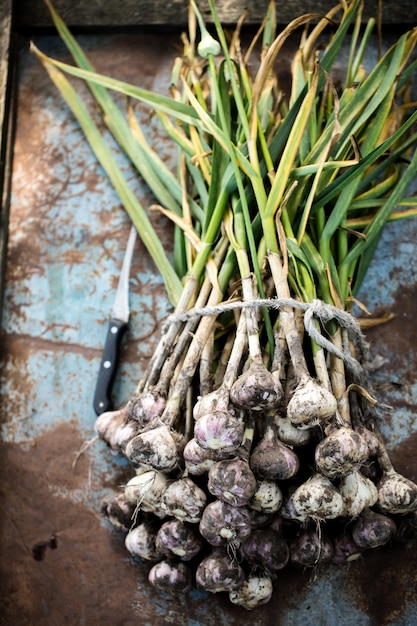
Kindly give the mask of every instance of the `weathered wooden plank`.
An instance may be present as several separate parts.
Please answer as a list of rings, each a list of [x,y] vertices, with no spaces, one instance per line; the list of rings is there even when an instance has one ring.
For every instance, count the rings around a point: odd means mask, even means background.
[[[143,25],[179,25],[186,24],[188,0],[126,0],[122,3],[110,0],[55,0],[55,6],[67,24],[71,26],[110,27],[121,27]],[[234,23],[239,17],[245,8],[249,8],[248,22],[259,23],[265,14],[269,0],[217,0],[216,5],[221,20],[225,23]],[[324,13],[336,4],[335,0],[276,0],[276,4],[279,23],[286,23],[301,14],[308,12]],[[44,0],[16,0],[17,12],[17,27],[22,28],[46,27],[52,24]],[[404,0],[400,2],[393,0],[382,0],[382,22],[388,24],[417,24],[417,3],[413,0]],[[377,14],[379,0],[365,0],[364,19]],[[200,0],[199,5],[203,13],[209,14],[207,0]]]
[[[12,73],[13,67],[11,51],[12,47],[12,0],[3,0],[0,4],[0,320],[1,318],[2,304],[4,289],[4,279],[9,213],[11,156],[12,152],[12,135],[13,117],[10,113],[12,97]]]

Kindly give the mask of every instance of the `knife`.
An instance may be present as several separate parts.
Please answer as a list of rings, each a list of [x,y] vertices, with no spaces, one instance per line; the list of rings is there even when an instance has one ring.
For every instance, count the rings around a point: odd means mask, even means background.
[[[111,409],[111,392],[117,368],[120,343],[128,324],[130,314],[129,301],[129,279],[131,263],[136,239],[136,227],[132,224],[128,240],[118,284],[114,304],[112,310],[98,375],[93,403],[94,411],[99,415]]]

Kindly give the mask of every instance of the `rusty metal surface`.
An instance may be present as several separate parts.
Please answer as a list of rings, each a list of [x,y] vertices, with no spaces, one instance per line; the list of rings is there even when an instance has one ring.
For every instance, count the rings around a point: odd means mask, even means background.
[[[126,554],[122,538],[101,519],[100,497],[125,480],[129,472],[120,457],[111,457],[104,445],[96,440],[72,467],[82,443],[92,440],[94,419],[92,396],[106,329],[130,225],[116,197],[87,148],[81,134],[37,61],[29,54],[26,41],[20,55],[18,116],[12,185],[12,199],[2,341],[1,381],[0,570],[1,599],[0,624],[11,625],[167,625],[210,626],[214,625],[297,626],[302,624],[380,626],[411,626],[417,623],[415,546],[406,544],[374,550],[348,567],[333,567],[324,573],[278,572],[274,600],[252,613],[231,606],[225,597],[194,590],[187,598],[175,598],[151,589],[146,580],[148,565],[135,562]],[[397,315],[392,322],[368,332],[373,353],[387,362],[373,377],[380,398],[394,407],[383,428],[397,469],[417,481],[417,290],[417,220],[388,225],[360,298],[374,314],[389,310]],[[131,281],[132,325],[122,347],[122,360],[114,391],[118,406],[128,399],[156,343],[158,325],[167,313],[168,305],[160,279],[141,244],[137,242]],[[81,42],[98,69],[154,89],[167,89],[177,36],[140,35],[85,36]],[[153,119],[141,108],[137,110],[150,138],[168,160],[172,159]],[[47,548],[43,562],[33,559],[32,545],[49,541],[52,535],[57,536],[57,549]],[[39,37],[37,43],[44,51],[66,57],[55,37]],[[151,199],[120,157],[120,161],[144,205]],[[165,246],[171,245],[168,224],[159,217],[157,225]]]

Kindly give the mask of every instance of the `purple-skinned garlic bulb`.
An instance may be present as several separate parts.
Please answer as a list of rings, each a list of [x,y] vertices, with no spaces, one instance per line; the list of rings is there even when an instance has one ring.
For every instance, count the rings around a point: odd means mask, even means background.
[[[276,415],[275,419],[275,423],[277,434],[281,442],[292,447],[301,447],[307,445],[312,441],[313,434],[313,430],[308,428],[304,429],[298,428],[294,426],[289,418]]]
[[[139,425],[135,421],[128,419],[126,407],[116,410],[103,413],[95,420],[95,430],[100,439],[106,442],[110,449],[116,453],[120,452],[124,453],[127,445],[140,431]]]
[[[263,411],[277,408],[282,398],[283,393],[281,384],[278,378],[268,371],[261,361],[255,360],[251,360],[248,368],[244,373],[239,376],[230,389],[230,400],[236,407],[246,410]]]
[[[170,519],[162,524],[156,535],[155,544],[158,551],[165,556],[174,558],[176,557],[184,561],[188,561],[194,558],[201,550],[203,546],[203,540],[196,530],[195,526],[185,523],[176,519]]]
[[[350,529],[344,527],[344,530],[333,539],[334,553],[332,564],[339,565],[356,560],[361,556],[363,549],[361,548],[354,542]]]
[[[288,562],[289,558],[289,547],[284,537],[273,530],[269,529],[261,529],[257,530],[252,530],[250,536],[241,543],[240,550],[243,557],[252,565],[256,567],[263,567],[270,571],[277,571],[284,568]]]
[[[125,538],[125,544],[126,548],[131,555],[139,557],[143,559],[153,561],[161,559],[163,555],[156,546],[157,527],[149,521],[143,521],[137,526],[129,531]]]
[[[166,405],[166,400],[165,396],[160,394],[158,388],[151,388],[151,389],[132,395],[127,405],[127,414],[129,418],[136,421],[140,426],[144,427],[151,423],[152,421],[161,416]]]
[[[132,518],[136,507],[136,503],[133,503],[128,500],[124,492],[108,495],[102,500],[101,510],[104,515],[113,526],[122,530],[128,530],[132,524]]]
[[[218,499],[206,506],[202,515],[199,527],[201,535],[214,547],[230,545],[239,545],[241,541],[250,535],[251,531],[251,517],[246,507],[235,507]]]
[[[235,414],[235,410],[229,401],[229,393],[227,389],[221,387],[203,396],[199,396],[193,408],[193,417],[196,422],[203,416],[207,414],[215,413],[220,411]]]
[[[339,490],[344,501],[344,505],[343,516],[356,517],[366,508],[373,506],[378,501],[378,492],[374,483],[369,479],[364,476],[358,471],[353,471],[342,478],[339,485]]]
[[[234,452],[242,443],[245,428],[243,420],[229,413],[223,412],[215,412],[203,416],[195,423],[194,430],[194,437],[199,445],[203,448],[217,452],[228,453]]]
[[[216,461],[216,454],[211,450],[202,448],[197,442],[195,438],[191,438],[186,445],[183,452],[185,467],[189,474],[196,476],[202,475],[208,472],[211,467]]]
[[[292,565],[303,567],[318,567],[330,563],[334,557],[334,547],[332,541],[325,535],[323,531],[319,531],[315,528],[310,528],[302,531],[290,544],[290,561]]]
[[[402,514],[411,512],[417,510],[417,485],[412,481],[406,478],[394,470],[391,469],[384,473],[377,485],[378,493],[378,507],[381,512],[392,514]]]
[[[352,537],[356,545],[363,550],[378,547],[386,544],[395,536],[396,530],[396,524],[392,519],[385,515],[375,512],[370,509],[365,509],[354,524],[352,528]]]
[[[162,497],[166,490],[169,484],[169,480],[165,474],[161,472],[142,466],[138,468],[134,477],[129,480],[125,487],[124,494],[128,502],[132,503],[137,508],[145,512],[151,512],[160,518],[166,515],[161,509],[161,505]]]
[[[207,487],[210,493],[220,500],[238,507],[247,505],[255,493],[257,484],[255,477],[249,466],[248,462],[242,459],[234,458],[235,459],[221,460],[214,464],[209,470]]]
[[[254,448],[250,457],[250,466],[252,470],[257,478],[284,480],[294,477],[297,473],[299,469],[299,460],[297,454],[289,447],[278,440],[273,423],[267,423],[264,435],[261,440]]]
[[[245,575],[243,570],[236,560],[232,559],[226,550],[221,548],[215,548],[210,555],[204,558],[197,567],[196,574],[196,580],[197,586],[210,592],[215,593],[233,590],[239,588],[245,579]]]

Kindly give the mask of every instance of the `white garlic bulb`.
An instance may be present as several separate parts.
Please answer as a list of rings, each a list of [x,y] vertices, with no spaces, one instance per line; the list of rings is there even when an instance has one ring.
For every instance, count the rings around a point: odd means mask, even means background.
[[[386,513],[397,514],[412,512],[417,510],[417,485],[412,481],[406,478],[394,470],[391,470],[386,472],[377,485],[378,493],[378,505],[380,510]]]
[[[283,495],[281,490],[276,481],[266,479],[264,480],[258,481],[255,493],[249,503],[249,508],[253,509],[253,510],[267,514],[271,514],[277,512],[281,507],[283,500]]]
[[[162,496],[169,485],[169,481],[166,475],[158,471],[144,467],[137,468],[137,475],[129,480],[125,487],[124,493],[127,500],[132,503],[138,506],[142,511],[155,513],[159,518],[165,515],[161,510],[161,502]]]
[[[264,575],[258,575],[254,574],[249,576],[239,588],[230,592],[229,597],[230,601],[234,604],[250,610],[267,603],[271,598],[273,591],[273,586],[270,578]]]
[[[313,379],[307,379],[300,382],[295,391],[287,406],[287,416],[296,428],[310,428],[316,425],[321,424],[334,415],[337,409],[337,401],[333,394]]]
[[[344,506],[343,515],[351,517],[356,517],[366,508],[373,506],[378,501],[378,492],[374,483],[369,479],[364,476],[358,471],[354,471],[343,477],[339,486],[339,490],[344,501]]]
[[[313,518],[322,519],[333,519],[343,514],[344,504],[343,499],[340,493],[328,478],[316,473],[307,481],[297,488],[292,497],[292,503],[297,514],[303,516],[305,515]]]

